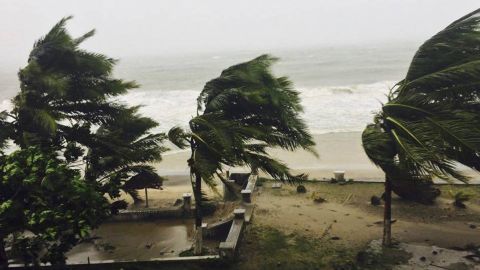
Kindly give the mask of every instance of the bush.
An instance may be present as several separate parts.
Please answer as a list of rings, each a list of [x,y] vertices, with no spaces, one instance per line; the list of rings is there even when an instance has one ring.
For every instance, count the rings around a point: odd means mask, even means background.
[[[297,188],[297,193],[306,193],[307,191],[306,187],[303,185],[298,185]]]
[[[464,203],[470,200],[472,196],[472,194],[467,193],[463,191],[460,191],[456,192],[450,191],[450,193],[454,200],[453,205],[459,208],[466,208],[466,206]]]

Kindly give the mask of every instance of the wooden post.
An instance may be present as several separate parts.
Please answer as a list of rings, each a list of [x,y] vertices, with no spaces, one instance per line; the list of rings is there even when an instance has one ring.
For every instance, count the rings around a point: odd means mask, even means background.
[[[384,209],[384,226],[383,239],[382,244],[387,247],[392,245],[391,244],[391,197],[392,189],[390,180],[388,176],[386,176],[385,179],[385,193],[384,198],[385,202]]]
[[[148,208],[149,207],[148,196],[147,188],[145,188],[145,193],[146,203],[145,207]]]
[[[203,250],[203,241],[202,222],[203,218],[202,207],[201,188],[202,182],[201,175],[197,172],[195,172],[195,187],[194,191],[195,205],[195,223],[196,235],[194,249],[194,255],[198,256],[202,254]]]

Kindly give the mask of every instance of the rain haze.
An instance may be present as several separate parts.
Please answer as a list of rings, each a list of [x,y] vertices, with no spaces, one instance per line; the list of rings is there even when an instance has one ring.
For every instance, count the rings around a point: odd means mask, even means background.
[[[378,109],[390,87],[404,76],[408,64],[416,49],[422,42],[456,19],[475,9],[479,1],[408,0],[279,1],[275,0],[253,1],[194,0],[166,1],[136,1],[108,0],[62,1],[54,0],[32,1],[19,0],[13,1],[0,0],[0,54],[2,61],[0,68],[0,109],[10,107],[10,100],[18,91],[19,86],[16,72],[23,67],[34,42],[47,32],[60,18],[71,15],[75,17],[66,24],[74,37],[96,28],[96,35],[83,43],[81,48],[102,53],[120,60],[114,71],[117,76],[137,81],[142,87],[129,93],[122,101],[134,105],[143,105],[142,112],[158,120],[163,131],[173,125],[184,125],[195,112],[196,96],[206,82],[215,77],[224,69],[234,64],[249,60],[261,54],[268,53],[281,58],[273,67],[280,75],[288,75],[302,94],[306,119],[311,129],[318,133],[342,131],[359,131],[371,119],[371,112]]]
[[[480,0],[70,0],[0,0],[0,269],[70,269],[135,269],[216,270],[397,269],[480,269]]]
[[[76,18],[69,22],[68,27],[74,35],[79,35],[93,28],[97,29],[97,35],[85,44],[85,48],[92,49],[120,58],[127,56],[148,55],[180,54],[200,52],[248,50],[270,50],[288,48],[297,48],[344,44],[368,44],[380,42],[421,42],[455,19],[478,7],[478,1],[472,0],[455,1],[439,0],[372,0],[284,1],[273,0],[257,1],[227,1],[217,0],[195,1],[155,1],[95,0],[73,1],[45,0],[41,1],[14,0],[0,0],[0,49],[2,61],[17,65],[24,61],[34,41],[47,32],[54,23],[64,16],[72,15]]]

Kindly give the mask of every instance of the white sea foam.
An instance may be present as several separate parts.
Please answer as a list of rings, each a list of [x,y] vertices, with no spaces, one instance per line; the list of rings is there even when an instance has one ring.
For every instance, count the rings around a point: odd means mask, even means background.
[[[7,99],[0,101],[0,112],[3,111],[10,111],[13,107],[11,101]]]
[[[316,134],[335,132],[361,131],[367,123],[372,121],[372,113],[380,109],[381,103],[386,101],[386,95],[395,82],[389,81],[376,82],[378,83],[340,86],[331,86],[308,88],[297,88],[301,93],[302,103],[305,110],[304,117],[311,131]],[[135,90],[117,99],[121,102],[131,105],[141,105],[140,113],[155,119],[160,125],[158,131],[166,131],[175,126],[187,127],[189,121],[196,113],[196,101],[199,91],[191,90]],[[0,104],[0,111],[11,109],[11,104],[9,100],[2,100]]]
[[[362,130],[367,123],[371,122],[372,117],[372,113],[380,109],[381,103],[386,101],[386,95],[395,82],[383,81],[370,84],[361,84],[346,86],[334,86],[311,88],[297,88],[301,93],[302,103],[305,109],[304,117],[312,132],[318,134],[333,132],[337,132],[358,131]],[[178,125],[185,128],[190,118],[196,114],[196,101],[199,91],[187,90],[178,90],[170,91],[158,90],[156,91],[134,91],[122,97],[120,100],[131,105],[144,105],[140,110],[143,114],[150,116],[160,123],[160,130],[165,131],[174,126]]]

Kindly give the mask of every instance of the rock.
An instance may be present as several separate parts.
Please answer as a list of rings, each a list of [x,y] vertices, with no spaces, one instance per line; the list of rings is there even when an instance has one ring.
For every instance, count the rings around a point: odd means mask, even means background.
[[[476,225],[472,224],[471,225],[470,223],[469,228],[474,229],[478,228],[477,227]]]
[[[334,236],[330,238],[332,239],[330,240],[340,240],[340,237],[336,236]]]
[[[422,256],[421,258],[420,256],[420,261],[425,262],[426,261],[426,257]]]
[[[379,225],[380,225],[384,223],[383,219],[382,221],[379,221],[373,223]],[[391,219],[391,224],[393,224],[398,220],[394,219],[392,221]]]
[[[296,191],[297,189],[297,193],[306,193],[307,191],[306,187],[303,185],[298,185]]]
[[[478,264],[479,262],[480,264],[480,256],[473,254],[468,255],[464,256],[465,259],[472,261]]]
[[[370,201],[372,205],[377,206],[381,204],[381,198],[377,196],[375,196],[375,195],[371,197]]]
[[[438,252],[434,250],[433,252],[432,250],[432,253],[433,255],[437,255],[438,253]]]
[[[466,207],[466,206],[463,202],[459,201],[455,201],[453,204],[454,206],[461,209],[465,209]]]

